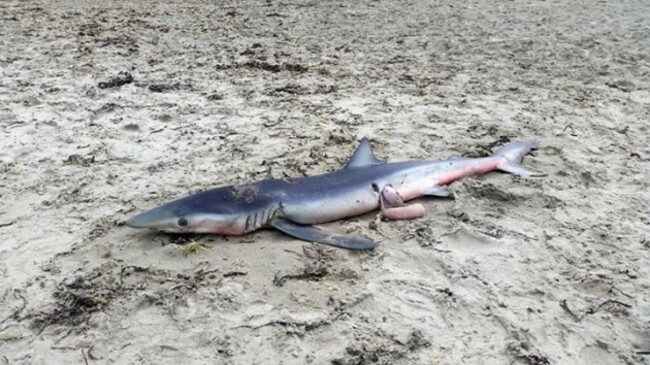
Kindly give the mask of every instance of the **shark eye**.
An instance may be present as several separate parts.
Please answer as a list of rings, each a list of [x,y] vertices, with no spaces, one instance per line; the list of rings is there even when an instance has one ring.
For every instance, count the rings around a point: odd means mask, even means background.
[[[177,223],[179,227],[187,227],[189,222],[188,221],[186,218],[183,217],[179,219]]]

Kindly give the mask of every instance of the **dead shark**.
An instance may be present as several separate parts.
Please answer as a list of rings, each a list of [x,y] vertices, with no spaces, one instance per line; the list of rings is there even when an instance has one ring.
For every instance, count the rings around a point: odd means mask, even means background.
[[[465,159],[455,155],[443,160],[416,160],[388,163],[377,158],[371,148],[369,141],[363,138],[344,168],[325,174],[287,179],[268,179],[246,184],[215,188],[178,199],[139,214],[126,221],[126,225],[133,228],[148,228],[167,232],[210,233],[225,235],[241,235],[263,228],[271,227],[299,239],[354,250],[374,249],[378,245],[370,238],[356,234],[333,234],[312,226],[364,214],[381,208],[384,216],[390,219],[412,219],[424,215],[424,208],[418,204],[408,206],[403,202],[424,196],[450,197],[450,193],[442,187],[462,178],[499,170],[522,176],[531,175],[520,164],[524,156],[538,147],[539,142],[535,140],[508,143],[498,149],[490,157]]]

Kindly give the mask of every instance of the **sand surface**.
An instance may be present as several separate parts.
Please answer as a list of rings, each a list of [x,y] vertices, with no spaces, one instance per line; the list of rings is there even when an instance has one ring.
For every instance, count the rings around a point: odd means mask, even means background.
[[[649,364],[650,343],[650,4],[647,0],[629,1],[523,0],[301,1],[2,1],[0,8],[0,364]],[[443,158],[454,153],[476,157],[511,139],[540,138],[543,147],[523,162],[526,167],[545,174],[531,179],[496,173],[452,184],[456,200],[420,199],[428,213],[417,221],[383,222],[371,229],[374,214],[326,225],[328,230],[360,232],[382,242],[373,253],[354,253],[301,242],[271,230],[237,238],[153,234],[127,228],[122,222],[137,212],[182,195],[215,186],[265,178],[316,174],[337,169],[363,136],[370,138],[379,156],[392,161],[419,158]]]

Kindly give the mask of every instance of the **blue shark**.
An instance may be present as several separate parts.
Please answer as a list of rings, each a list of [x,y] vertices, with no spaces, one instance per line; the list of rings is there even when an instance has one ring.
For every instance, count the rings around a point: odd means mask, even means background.
[[[241,235],[265,228],[273,228],[299,239],[352,250],[371,250],[378,244],[370,238],[359,234],[337,234],[318,229],[316,225],[361,215],[383,208],[382,193],[389,190],[405,202],[424,196],[450,197],[451,193],[443,187],[459,179],[498,170],[522,176],[532,174],[520,165],[524,156],[539,146],[539,142],[535,140],[508,143],[494,152],[491,156],[467,159],[455,156],[442,160],[414,160],[388,163],[376,157],[368,140],[363,138],[345,166],[335,171],[319,175],[284,179],[267,179],[254,182],[215,188],[177,199],[139,214],[127,220],[126,225],[133,228],[147,228],[166,232],[209,233],[224,235]],[[409,219],[408,210],[404,210],[405,214],[395,214]]]

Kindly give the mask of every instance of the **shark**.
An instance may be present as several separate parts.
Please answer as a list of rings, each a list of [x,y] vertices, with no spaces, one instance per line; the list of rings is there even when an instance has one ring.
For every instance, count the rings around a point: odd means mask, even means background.
[[[498,170],[520,176],[528,176],[533,174],[521,165],[523,157],[539,147],[539,141],[532,139],[508,143],[497,149],[489,156],[478,158],[462,158],[456,154],[441,160],[411,160],[395,162],[387,162],[378,158],[373,151],[368,139],[363,137],[343,168],[319,175],[279,179],[269,179],[214,188],[183,197],[145,211],[126,220],[125,224],[131,228],[150,229],[173,233],[199,233],[225,235],[242,235],[264,228],[275,229],[300,240],[319,243],[350,250],[372,250],[379,244],[365,235],[354,233],[341,234],[322,230],[317,225],[362,215],[379,209],[384,218],[398,220],[419,218],[425,214],[422,204],[406,204],[406,202],[425,196],[454,197],[445,187],[457,180]]]

